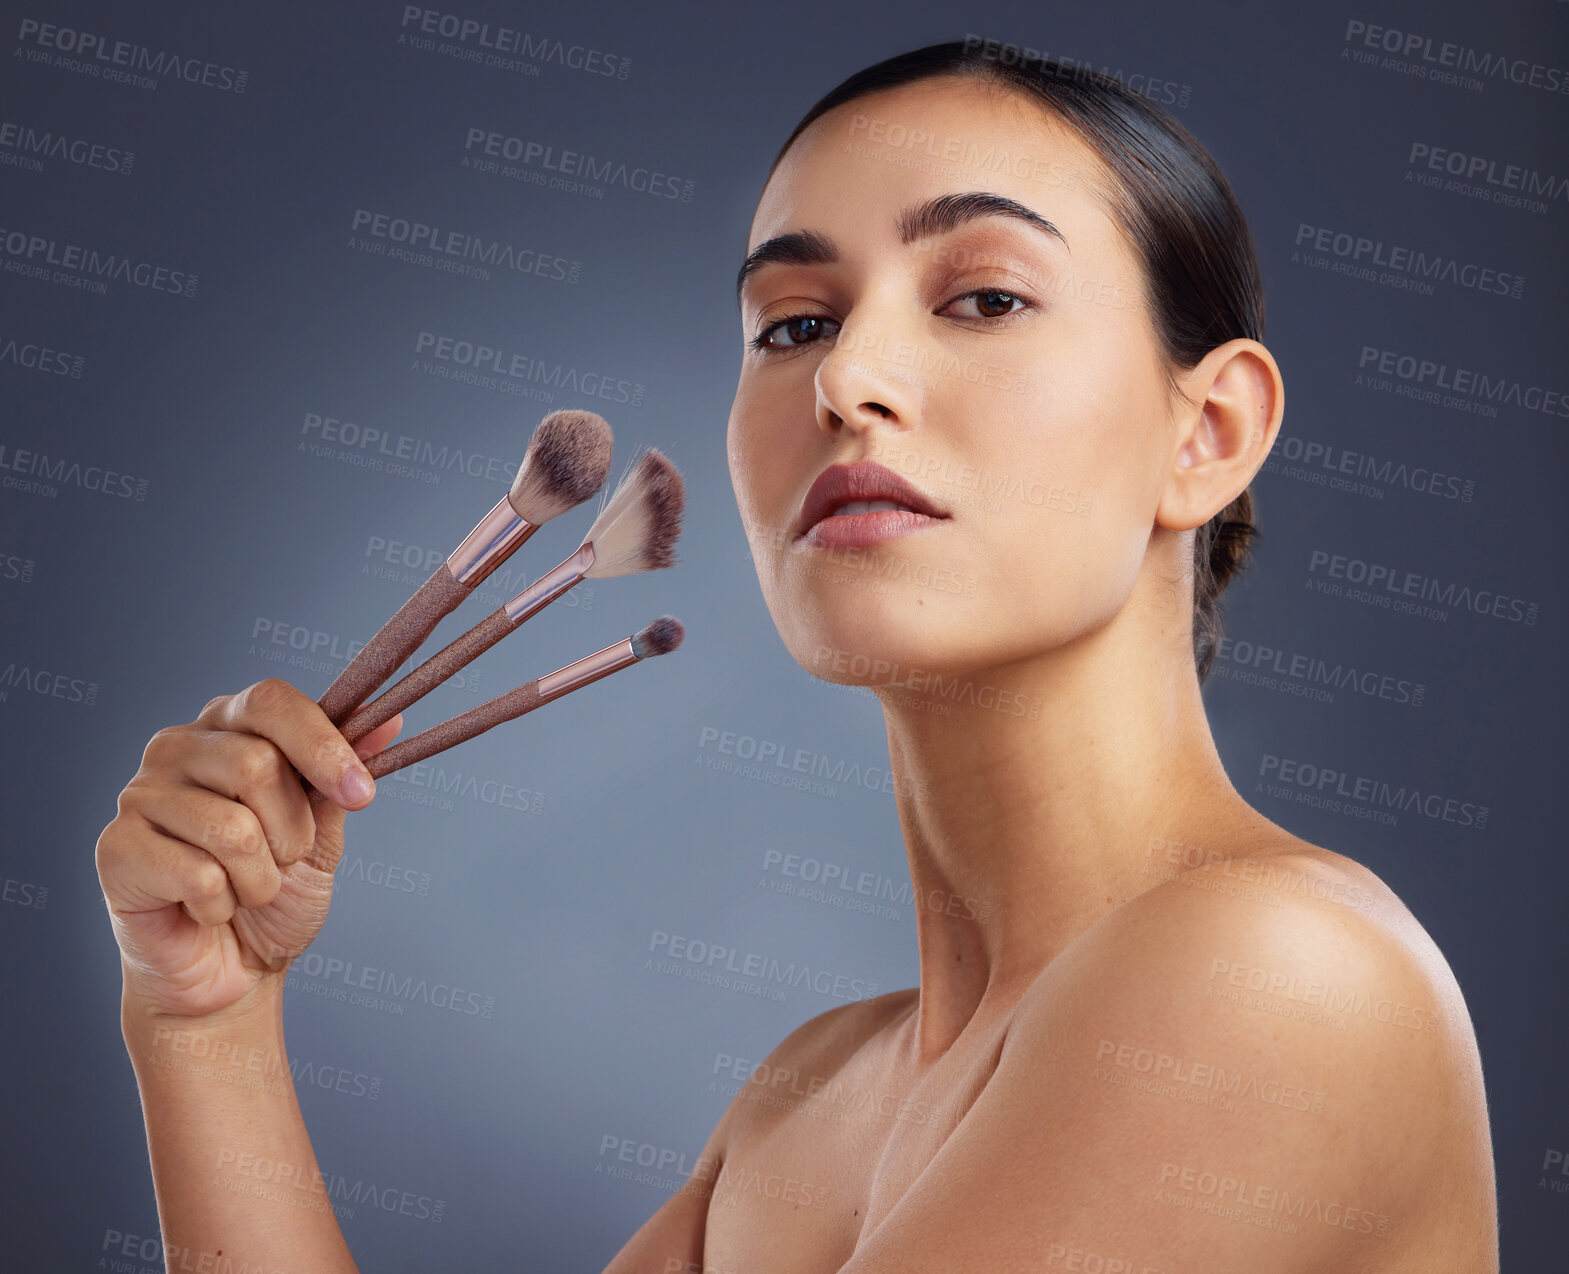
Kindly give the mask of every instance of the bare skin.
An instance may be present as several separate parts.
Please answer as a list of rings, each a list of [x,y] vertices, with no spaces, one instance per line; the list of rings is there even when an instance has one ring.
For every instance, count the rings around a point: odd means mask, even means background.
[[[1261,343],[1234,339],[1166,385],[1134,255],[1100,197],[1094,153],[1022,101],[936,80],[874,95],[824,116],[792,148],[759,200],[748,246],[800,229],[832,239],[835,261],[761,266],[743,293],[743,331],[770,343],[745,352],[727,438],[732,476],[766,602],[793,657],[821,677],[872,686],[881,699],[916,905],[920,986],[814,1017],[782,1042],[719,1120],[689,1181],[626,1243],[606,1274],[945,1274],[953,1270],[1468,1273],[1499,1268],[1490,1135],[1474,1028],[1445,959],[1399,899],[1365,867],[1294,837],[1251,808],[1222,769],[1205,716],[1191,650],[1191,533],[1247,486],[1270,450],[1285,410],[1280,369]],[[346,811],[367,803],[336,785],[355,754],[303,693],[272,680],[209,704],[195,723],[156,735],[97,848],[100,874],[125,961],[124,1031],[140,1083],[166,1244],[289,1269],[354,1270],[333,1216],[254,1189],[262,1158],[309,1188],[316,1162],[288,1080],[255,1090],[170,1066],[175,1031],[282,1057],[282,976],[324,920]],[[806,490],[826,466],[869,458],[902,473],[949,516],[853,555],[804,546],[793,532]],[[907,244],[897,217],[925,199],[974,190],[1002,195],[1052,221],[1067,244],[1010,218],[987,216]],[[895,123],[940,138],[983,138],[1029,165],[909,164],[898,147],[862,145]],[[1019,495],[977,503],[976,473],[1026,478]],[[335,799],[311,806],[289,765]],[[397,720],[357,746],[361,757],[387,744]]]

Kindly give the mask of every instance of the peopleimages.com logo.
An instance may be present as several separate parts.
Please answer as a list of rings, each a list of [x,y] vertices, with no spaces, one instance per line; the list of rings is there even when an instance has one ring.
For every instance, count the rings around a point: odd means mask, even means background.
[[[201,86],[242,95],[246,89],[249,72],[202,58],[185,56],[171,49],[155,49],[137,43],[30,18],[22,18],[17,33],[19,57],[25,52],[30,61],[48,61],[56,66],[110,81],[126,81],[140,88],[157,89],[160,75]]]

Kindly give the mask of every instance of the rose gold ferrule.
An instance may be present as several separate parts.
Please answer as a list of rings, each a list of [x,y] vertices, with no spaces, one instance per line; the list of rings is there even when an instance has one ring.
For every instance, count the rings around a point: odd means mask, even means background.
[[[469,588],[475,587],[487,577],[539,527],[518,516],[507,497],[503,497],[477,525],[447,559],[446,564],[455,581]]]
[[[515,626],[522,623],[583,579],[587,571],[595,562],[595,554],[591,543],[584,543],[575,553],[533,583],[506,604],[504,608],[510,622]]]
[[[537,686],[542,701],[549,700],[582,687],[638,661],[630,637],[538,679]]]

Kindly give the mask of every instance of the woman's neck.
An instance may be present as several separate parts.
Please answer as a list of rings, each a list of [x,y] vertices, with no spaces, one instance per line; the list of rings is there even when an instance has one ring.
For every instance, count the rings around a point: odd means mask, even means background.
[[[1214,746],[1189,648],[1142,625],[1136,612],[1125,611],[1100,631],[1048,655],[959,677],[923,699],[904,690],[882,693],[896,795],[914,890],[920,965],[920,1002],[914,1041],[921,1060],[940,1056],[970,1023],[988,1017],[982,1006],[1007,1010],[1046,964],[1103,915],[1171,874],[1165,854],[1151,851],[1174,842],[1229,856],[1240,837],[1268,823],[1234,791]]]

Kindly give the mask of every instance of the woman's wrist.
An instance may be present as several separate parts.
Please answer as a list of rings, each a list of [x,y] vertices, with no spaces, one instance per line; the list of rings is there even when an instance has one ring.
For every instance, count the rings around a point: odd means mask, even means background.
[[[268,974],[238,1001],[210,1014],[194,1016],[169,1012],[157,998],[138,992],[128,971],[122,994],[122,1032],[133,1063],[140,1076],[148,1065],[172,1072],[221,1077],[260,1076],[263,1080],[289,1079],[283,1029],[283,974]]]

